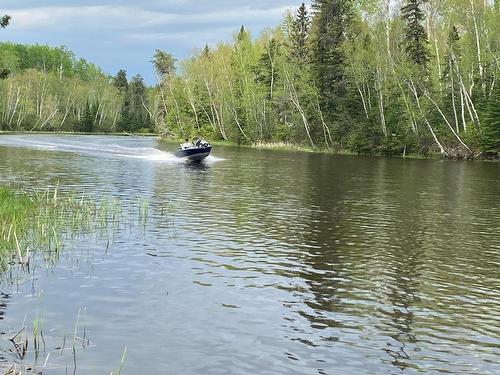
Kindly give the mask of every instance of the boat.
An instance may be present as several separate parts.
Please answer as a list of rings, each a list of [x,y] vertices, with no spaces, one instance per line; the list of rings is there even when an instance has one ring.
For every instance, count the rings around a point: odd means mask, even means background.
[[[207,141],[200,139],[196,139],[192,144],[186,140],[186,143],[181,144],[178,150],[174,153],[178,158],[182,158],[190,161],[199,162],[203,160],[208,157],[211,151],[212,147]]]

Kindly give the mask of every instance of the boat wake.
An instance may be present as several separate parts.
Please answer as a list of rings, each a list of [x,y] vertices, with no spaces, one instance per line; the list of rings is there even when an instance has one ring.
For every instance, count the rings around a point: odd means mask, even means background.
[[[149,146],[155,142],[150,138],[138,138],[94,136],[40,136],[36,135],[30,136],[8,135],[0,136],[0,145],[31,148],[41,150],[76,153],[86,155],[93,155],[97,156],[146,160],[155,162],[180,163],[185,162],[177,157],[172,153]],[[207,162],[221,161],[222,159],[211,156],[207,158]]]

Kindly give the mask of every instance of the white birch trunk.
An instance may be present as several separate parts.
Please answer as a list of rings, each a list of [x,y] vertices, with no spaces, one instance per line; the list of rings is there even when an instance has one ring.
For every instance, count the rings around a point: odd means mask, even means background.
[[[411,80],[407,84],[414,96],[416,101],[417,106],[420,112],[423,117],[426,124],[428,128],[440,150],[441,154],[448,156],[448,154],[442,145],[439,141],[433,129],[421,107],[419,98],[418,93],[414,84]]]

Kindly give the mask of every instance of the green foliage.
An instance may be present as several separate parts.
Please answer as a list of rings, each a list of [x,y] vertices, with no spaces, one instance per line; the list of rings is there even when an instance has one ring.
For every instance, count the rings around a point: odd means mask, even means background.
[[[290,46],[289,47],[291,56],[299,63],[305,63],[308,59],[309,50],[307,45],[311,26],[310,16],[305,3],[302,3],[296,13],[296,17],[291,22],[289,33]]]
[[[129,85],[125,69],[121,70],[112,79],[104,74],[99,68],[83,59],[76,58],[74,54],[63,46],[55,48],[37,45],[24,45],[9,43],[0,43],[0,108],[0,129],[13,130],[71,131],[88,132],[110,132],[119,130],[132,132],[140,130],[150,132],[152,128],[150,116],[146,109],[151,98],[142,78],[138,76],[134,77]]]
[[[482,126],[482,140],[481,149],[488,154],[497,155],[500,151],[500,85],[498,79],[489,99],[487,108]]]
[[[87,234],[98,233],[102,236],[104,230],[111,229],[111,224],[116,230],[117,220],[122,208],[115,202],[111,202],[105,199],[98,204],[90,199],[78,198],[73,193],[61,193],[57,189],[43,192],[38,191],[30,193],[14,192],[0,185],[0,268],[14,259],[18,262],[26,264],[30,261],[27,249],[39,251],[47,251],[47,255],[52,254],[57,257],[63,246],[61,239],[66,235],[76,236],[83,233]]]
[[[8,67],[11,73],[18,73],[30,69],[34,69],[45,72],[57,74],[60,77],[76,77],[88,81],[93,79],[106,77],[102,71],[93,64],[88,62],[84,59],[77,59],[73,53],[64,46],[58,47],[52,47],[40,45],[25,45],[6,42],[0,44],[0,62],[5,65],[5,61],[4,56],[8,56],[9,65]]]
[[[375,153],[380,151],[380,144],[382,140],[383,136],[379,128],[372,126],[368,124],[358,124],[355,128],[350,134],[347,142],[347,146],[350,150],[359,154],[370,154]]]
[[[162,136],[189,137],[200,135],[208,138],[248,144],[267,144],[275,141],[322,148],[349,149],[355,152],[403,155],[410,153],[433,154],[439,152],[444,156],[470,158],[482,152],[494,155],[498,149],[498,57],[500,53],[500,24],[497,4],[451,0],[427,4],[425,0],[405,0],[400,14],[380,0],[357,2],[350,0],[313,0],[311,13],[305,4],[287,15],[281,27],[265,31],[254,39],[244,26],[235,31],[233,41],[205,47],[177,65],[174,57],[166,51],[156,49],[152,61],[158,79],[155,87],[147,88],[139,75],[129,81],[123,69],[112,78],[106,76],[94,65],[76,57],[64,47],[28,46],[6,43],[0,45],[0,128],[11,130],[151,131],[156,129]],[[432,17],[424,17],[428,9]]]
[[[156,48],[153,58],[153,65],[156,73],[162,80],[166,76],[170,75],[175,73],[175,65],[176,59],[170,54],[166,52]]]
[[[426,70],[430,59],[429,54],[427,34],[422,24],[426,17],[422,7],[427,0],[405,0],[405,4],[401,7],[401,16],[405,23],[405,49],[411,61]]]
[[[125,70],[121,69],[117,73],[113,79],[113,85],[122,93],[126,92],[128,88],[128,84],[127,75]]]
[[[423,0],[409,0],[403,5],[402,14],[388,11],[380,0],[359,3],[348,0],[317,0],[312,3],[312,14],[308,14],[308,7],[303,3],[296,12],[287,15],[280,28],[268,30],[254,40],[243,25],[235,34],[233,42],[205,48],[181,63],[179,73],[165,76],[151,94],[157,101],[150,107],[158,130],[163,134],[193,135],[202,134],[210,138],[250,144],[267,144],[274,141],[322,148],[349,149],[355,152],[403,155],[410,153],[433,154],[439,152],[448,157],[470,157],[478,154],[479,136],[486,133],[487,101],[490,88],[494,86],[497,65],[496,56],[500,55],[498,12],[492,5],[470,9],[470,4],[460,6],[462,0],[446,0],[442,7],[432,8],[433,18],[425,19]],[[428,33],[432,38],[432,45],[427,40]]]
[[[266,93],[267,99],[271,100],[273,95],[274,83],[280,79],[276,67],[276,62],[281,51],[281,43],[274,38],[273,37],[265,47],[254,69],[256,82],[261,85]]]
[[[27,196],[18,196],[14,194],[6,188],[0,187],[0,262],[7,251],[12,251],[14,243],[14,236],[13,231],[16,231],[16,236],[18,231],[23,231],[24,227],[23,223],[24,219],[28,217],[33,209],[33,203]]]
[[[345,61],[344,44],[346,40],[347,31],[352,20],[353,14],[353,6],[350,0],[315,0],[312,4],[314,15],[312,23],[310,52],[312,65],[311,66],[315,81],[320,93],[322,106],[330,115],[334,116],[338,108],[338,104],[345,92],[346,85],[344,71],[345,73]]]
[[[122,94],[124,95],[121,111],[121,115],[118,124],[117,130],[126,132],[151,131],[152,127],[149,115],[145,108],[147,100],[147,90],[141,75],[135,75],[126,86],[122,83],[122,88],[126,87],[126,91]]]
[[[91,106],[88,101],[87,101],[83,110],[83,112],[76,128],[77,131],[82,132],[91,133],[94,127],[94,123],[97,112],[96,106],[94,105]]]
[[[45,72],[32,69],[28,69],[11,75],[0,81],[0,128],[7,130],[75,131],[80,131],[82,127],[81,118],[88,111],[87,106],[92,104],[95,113],[92,131],[112,131],[115,118],[121,104],[121,100],[118,90],[112,86],[106,77],[98,77],[88,82],[77,77],[65,77],[53,72]],[[89,121],[86,121],[84,128],[89,129]]]

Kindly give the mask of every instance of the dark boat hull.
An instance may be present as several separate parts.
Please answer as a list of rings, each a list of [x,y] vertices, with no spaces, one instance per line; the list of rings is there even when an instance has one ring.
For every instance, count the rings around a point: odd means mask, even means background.
[[[203,147],[180,150],[179,150],[175,152],[175,156],[186,159],[190,161],[194,161],[198,162],[203,160],[204,159],[209,156],[212,147],[211,146],[209,147]]]

